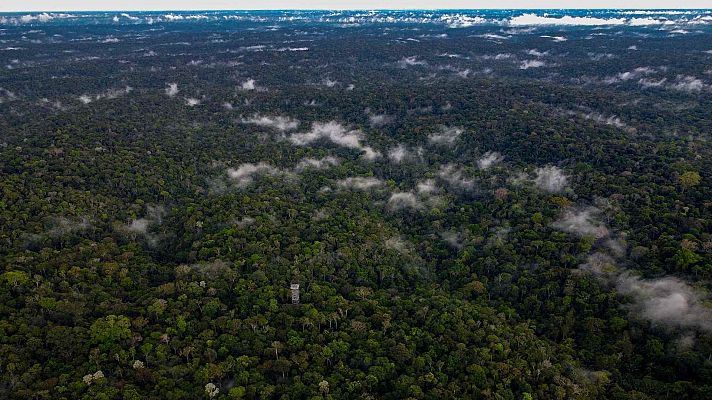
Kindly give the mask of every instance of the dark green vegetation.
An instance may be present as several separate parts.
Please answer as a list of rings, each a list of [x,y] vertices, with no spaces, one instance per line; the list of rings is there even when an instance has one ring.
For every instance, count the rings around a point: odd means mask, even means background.
[[[3,26],[0,59],[0,163],[0,399],[374,398],[590,399],[712,399],[712,316],[706,297],[712,276],[711,95],[710,28],[682,36],[648,27],[546,28],[516,32],[492,25],[458,29],[428,24],[382,24],[342,27],[335,24],[246,22],[183,24]],[[291,305],[289,284],[301,284],[301,305]]]

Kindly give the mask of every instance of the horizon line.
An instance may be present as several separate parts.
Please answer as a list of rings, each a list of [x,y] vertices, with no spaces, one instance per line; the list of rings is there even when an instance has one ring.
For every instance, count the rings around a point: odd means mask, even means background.
[[[555,8],[520,8],[516,7],[502,8],[485,7],[481,8],[340,8],[281,8],[247,9],[237,8],[233,9],[225,8],[209,8],[205,9],[197,8],[193,9],[189,8],[178,9],[164,8],[146,10],[136,9],[64,9],[60,10],[56,9],[33,9],[6,11],[0,9],[0,14],[25,13],[46,13],[69,12],[137,12],[141,13],[158,12],[233,12],[237,11],[246,12],[281,11],[547,11],[556,10],[560,11],[567,10],[615,11],[712,11],[712,7],[708,8],[647,8],[643,7],[629,8],[599,8],[577,7]]]

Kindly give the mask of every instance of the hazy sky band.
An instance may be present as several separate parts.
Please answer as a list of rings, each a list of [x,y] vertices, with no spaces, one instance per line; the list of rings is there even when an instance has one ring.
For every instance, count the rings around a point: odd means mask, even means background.
[[[69,0],[65,1],[49,0],[0,0],[0,12],[45,11],[122,11],[127,10],[138,11],[187,10],[240,10],[339,9],[553,9],[558,8],[581,9],[681,9],[712,8],[712,0],[583,0],[488,0],[480,1],[444,0],[435,2],[431,0],[347,0],[337,1],[311,0],[307,1],[283,0],[242,1],[228,0],[207,0],[203,1],[189,0],[109,0],[105,1],[89,0]]]

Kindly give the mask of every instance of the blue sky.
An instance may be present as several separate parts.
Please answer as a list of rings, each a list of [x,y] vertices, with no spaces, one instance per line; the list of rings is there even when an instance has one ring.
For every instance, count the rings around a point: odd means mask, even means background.
[[[459,9],[496,8],[501,9],[522,8],[626,8],[630,9],[671,8],[712,8],[712,0],[542,0],[484,0],[480,1],[452,0],[331,0],[263,0],[259,1],[227,0],[89,0],[0,0],[0,12],[24,11],[111,10],[174,10],[289,9],[426,9],[441,8]]]

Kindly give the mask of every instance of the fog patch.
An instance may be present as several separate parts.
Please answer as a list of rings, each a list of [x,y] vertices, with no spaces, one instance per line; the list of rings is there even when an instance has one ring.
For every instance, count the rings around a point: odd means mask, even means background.
[[[525,51],[526,54],[531,56],[538,57],[544,57],[549,55],[549,51],[546,51],[542,52],[536,49],[530,49]]]
[[[383,186],[384,182],[377,178],[373,177],[349,177],[336,182],[339,187],[346,189],[369,190],[375,189]]]
[[[622,121],[618,116],[614,115],[605,115],[598,112],[592,111],[588,112],[570,111],[566,111],[567,115],[580,117],[586,120],[589,120],[597,124],[602,125],[612,126],[619,129],[623,130],[629,133],[634,133],[637,131],[636,128],[631,127]]]
[[[277,168],[266,162],[260,162],[256,164],[250,163],[244,163],[235,169],[231,168],[227,170],[228,177],[233,180],[237,187],[242,188],[246,187],[252,184],[257,177],[265,175],[269,175],[273,176],[280,175],[290,175],[290,173]]]
[[[624,268],[618,268],[613,257],[604,251],[600,250],[588,256],[586,262],[580,265],[579,270],[589,273],[609,285],[615,287],[616,291],[630,300],[628,308],[633,316],[645,319],[656,325],[668,328],[697,329],[712,331],[712,309],[706,306],[707,295],[678,278],[668,277],[645,279]],[[599,239],[612,236],[607,227],[597,220],[596,216],[600,211],[594,207],[583,209],[566,211],[563,217],[552,225],[557,228],[581,236],[591,236]],[[618,246],[625,246],[624,242],[618,242]],[[690,337],[689,332],[683,337]]]
[[[556,36],[544,35],[539,36],[542,38],[548,38],[557,43],[564,42],[568,40],[566,37],[562,36]]]
[[[152,247],[156,247],[160,239],[160,235],[151,232],[151,228],[159,225],[162,223],[162,219],[166,213],[165,209],[161,206],[152,206],[148,205],[146,209],[146,215],[142,218],[131,220],[127,225],[123,226],[123,230],[131,234],[134,238],[139,235],[144,237],[149,245]]]
[[[249,118],[244,118],[240,121],[244,124],[250,124],[273,129],[282,132],[284,132],[296,129],[299,125],[299,121],[290,117],[284,116],[261,116],[256,114]]]
[[[474,189],[475,184],[474,180],[466,177],[462,167],[451,164],[440,166],[437,176],[441,179],[446,182],[452,187],[458,190],[465,191],[470,191]]]
[[[3,103],[12,101],[17,100],[18,96],[13,92],[4,88],[0,88],[0,104],[4,104]]]
[[[394,118],[386,114],[376,114],[371,111],[369,107],[364,111],[368,115],[369,123],[372,127],[379,127],[387,125],[393,122]]]
[[[557,193],[564,191],[567,187],[568,179],[561,169],[555,166],[546,166],[542,167],[536,168],[534,182],[535,186],[548,192]]]
[[[404,57],[396,63],[399,67],[404,69],[410,66],[423,66],[427,65],[427,62],[418,59],[417,56],[412,56],[408,57]]]
[[[419,147],[415,150],[409,149],[403,144],[398,144],[397,146],[393,147],[389,150],[387,155],[390,161],[397,164],[405,161],[410,160],[417,158],[422,158],[423,153],[423,149]]]
[[[594,207],[586,207],[588,208],[566,210],[560,218],[551,225],[555,228],[580,237],[592,237],[598,239],[604,238],[609,236],[609,232],[605,225],[598,220],[598,216],[602,212]]]
[[[451,230],[439,232],[439,236],[451,247],[459,250],[463,248],[465,243],[464,235],[459,232]]]
[[[336,86],[339,82],[335,80],[333,80],[329,78],[325,78],[322,80],[322,84],[327,87],[332,88]]]
[[[481,158],[477,160],[477,165],[480,170],[486,170],[494,165],[503,161],[504,157],[500,154],[496,152],[486,152]]]
[[[519,67],[519,69],[526,70],[526,69],[543,67],[547,64],[543,61],[539,60],[526,60],[522,61]]]
[[[619,293],[632,297],[633,303],[631,307],[633,311],[655,323],[690,328],[698,328],[708,331],[712,331],[712,313],[709,308],[703,305],[703,295],[694,289],[686,283],[674,277],[668,277],[646,280],[624,271],[616,280],[616,287]]]
[[[631,71],[620,73],[614,76],[604,78],[603,82],[607,84],[612,84],[623,81],[623,82],[639,78],[645,76],[653,74],[658,73],[658,69],[646,66],[644,67],[638,67]]]
[[[178,84],[176,83],[169,83],[167,88],[165,88],[165,92],[168,97],[174,97],[179,93]]]
[[[185,98],[185,102],[187,106],[192,107],[194,107],[201,104],[201,100],[196,98],[188,97],[190,98]]]
[[[417,183],[416,188],[417,192],[420,194],[426,195],[430,195],[437,192],[437,187],[434,179],[427,179]]]
[[[333,143],[346,148],[358,150],[362,152],[362,157],[369,161],[373,160],[381,156],[379,152],[370,147],[363,144],[364,136],[361,131],[348,129],[339,123],[334,121],[324,123],[317,122],[313,123],[310,131],[302,133],[292,134],[289,138],[290,142],[298,146],[304,146],[316,141],[324,139],[331,141]]]
[[[395,211],[405,209],[420,210],[424,208],[424,206],[415,194],[408,192],[396,192],[391,195],[387,203],[387,208],[391,211]]]
[[[678,75],[675,82],[668,85],[669,88],[674,90],[692,93],[693,92],[700,92],[709,88],[709,85],[705,84],[702,80],[691,76],[682,75]]]
[[[261,88],[256,85],[256,81],[254,79],[250,78],[241,83],[240,88],[241,90],[246,91],[252,91],[260,89]]]
[[[320,170],[339,165],[339,161],[336,157],[328,156],[320,159],[310,158],[303,158],[295,167],[295,171],[300,172],[309,169],[315,169]]]
[[[104,99],[114,99],[126,95],[131,92],[133,88],[129,86],[119,89],[110,89],[104,92],[93,95],[84,94],[79,96],[79,100],[84,104],[88,104],[94,101],[98,101]]]
[[[465,131],[461,128],[457,127],[450,127],[442,126],[439,131],[428,134],[428,141],[432,144],[444,146],[449,147],[454,145],[457,140],[461,135]]]

